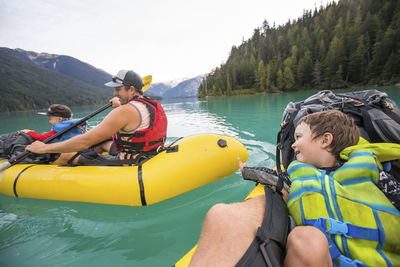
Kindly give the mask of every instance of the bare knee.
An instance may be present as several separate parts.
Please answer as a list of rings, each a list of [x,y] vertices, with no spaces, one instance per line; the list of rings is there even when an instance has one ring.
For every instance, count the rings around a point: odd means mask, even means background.
[[[215,204],[207,213],[204,222],[198,246],[194,254],[191,262],[191,266],[207,266],[219,264],[219,266],[233,266],[238,262],[247,249],[254,238],[258,227],[262,221],[265,198],[261,197],[256,197],[247,201],[229,204]]]
[[[204,227],[207,229],[213,229],[224,232],[229,231],[233,228],[235,228],[235,233],[240,234],[241,232],[246,233],[252,232],[255,235],[257,229],[261,224],[265,207],[265,196],[259,196],[243,202],[234,203],[230,204],[225,204],[221,203],[215,205],[207,212],[204,223]]]
[[[109,152],[111,147],[113,143],[112,141],[109,141],[105,142],[101,144],[94,147],[93,149],[96,153],[100,154],[104,152]]]
[[[76,154],[76,152],[73,152],[69,153],[64,153],[60,154],[60,156],[51,164],[58,165],[66,165],[71,158]],[[75,165],[78,159],[76,157],[72,163]]]
[[[325,236],[321,231],[314,227],[308,226],[298,226],[293,229],[290,233],[288,237],[287,246],[287,259],[285,265],[290,266],[290,258],[292,257],[296,259],[296,266],[327,266],[331,263],[329,251],[329,247],[328,242]]]
[[[297,248],[299,249],[303,249],[305,244],[308,250],[308,248],[317,248],[321,246],[329,247],[328,246],[327,240],[325,236],[321,231],[314,227],[308,226],[303,226],[301,227],[295,227],[290,233],[288,239],[288,244],[292,245]]]
[[[231,210],[230,212],[231,207],[227,204],[219,203],[210,208],[205,217],[204,223],[203,226],[203,230],[215,232],[219,234],[226,229],[229,224],[232,224],[231,215]]]
[[[219,203],[217,204],[216,204],[210,208],[206,215],[206,220],[213,220],[220,217],[221,216],[226,215],[229,209],[230,204]]]

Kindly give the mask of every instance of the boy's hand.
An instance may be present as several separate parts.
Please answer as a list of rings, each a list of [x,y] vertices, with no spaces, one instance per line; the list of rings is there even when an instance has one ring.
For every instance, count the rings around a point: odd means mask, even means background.
[[[243,172],[243,168],[246,167],[247,167],[247,163],[242,163],[239,157],[237,158],[239,165],[239,166],[241,173]]]
[[[24,130],[20,130],[20,132],[26,133],[32,130],[26,129],[22,129]]]

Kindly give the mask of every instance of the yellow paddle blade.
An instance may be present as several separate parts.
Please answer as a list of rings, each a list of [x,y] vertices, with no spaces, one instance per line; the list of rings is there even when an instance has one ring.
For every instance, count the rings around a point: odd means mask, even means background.
[[[152,75],[148,75],[142,78],[143,84],[142,92],[143,90],[143,92],[147,90],[150,86],[152,81]]]

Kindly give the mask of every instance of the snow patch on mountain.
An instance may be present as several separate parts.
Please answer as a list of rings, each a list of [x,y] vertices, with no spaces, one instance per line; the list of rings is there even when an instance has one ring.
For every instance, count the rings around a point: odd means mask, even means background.
[[[147,95],[154,96],[159,96],[163,98],[169,98],[192,97],[196,97],[198,94],[198,89],[201,83],[205,77],[205,75],[200,75],[193,78],[183,78],[161,83],[153,83],[150,87],[146,92]]]
[[[172,81],[163,82],[163,84],[171,88],[175,87],[182,82],[191,78],[178,78],[180,79],[170,80]]]

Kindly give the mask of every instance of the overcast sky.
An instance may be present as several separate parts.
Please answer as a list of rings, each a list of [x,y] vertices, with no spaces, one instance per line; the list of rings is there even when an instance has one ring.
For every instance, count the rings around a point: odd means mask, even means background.
[[[210,72],[226,60],[233,45],[238,46],[245,40],[251,37],[255,28],[260,27],[265,19],[272,25],[282,25],[290,19],[296,19],[302,15],[304,10],[309,10],[333,0],[202,0],[198,1],[186,0],[64,0],[0,0],[0,47],[21,48],[25,50],[71,56],[113,74],[117,73],[119,69],[132,69],[143,76],[153,74],[153,82],[162,82],[185,77],[189,78]]]

